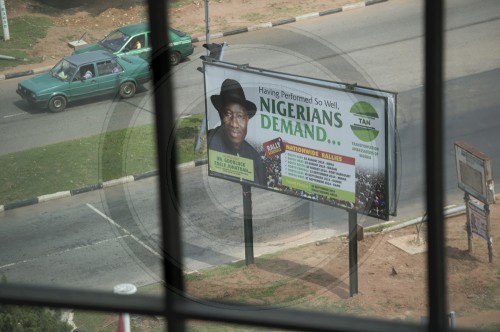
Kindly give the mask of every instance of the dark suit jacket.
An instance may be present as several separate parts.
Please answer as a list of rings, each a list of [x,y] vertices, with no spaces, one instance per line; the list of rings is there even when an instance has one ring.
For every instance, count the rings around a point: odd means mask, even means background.
[[[224,135],[222,128],[219,125],[219,127],[209,130],[207,134],[207,140],[209,149],[229,154],[234,155],[253,160],[254,168],[254,183],[262,186],[266,186],[265,168],[260,155],[258,153],[247,141],[243,141],[239,150],[235,149],[227,140],[223,135]]]

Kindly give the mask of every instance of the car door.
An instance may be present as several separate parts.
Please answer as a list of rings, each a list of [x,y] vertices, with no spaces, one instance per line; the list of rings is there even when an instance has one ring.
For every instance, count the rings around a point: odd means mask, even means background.
[[[113,94],[117,92],[119,88],[120,78],[122,74],[123,69],[118,62],[114,59],[108,59],[96,63],[98,77],[97,78],[99,86],[99,89],[102,94]]]
[[[98,83],[95,76],[96,71],[93,63],[82,65],[78,68],[69,85],[69,97],[73,100],[77,100],[81,99],[90,98],[99,94],[99,88]]]
[[[150,48],[147,44],[147,42],[146,33],[142,33],[144,34],[137,35],[130,39],[126,45],[125,44],[124,50],[126,55],[138,56],[144,59],[148,59],[149,54],[150,52]]]

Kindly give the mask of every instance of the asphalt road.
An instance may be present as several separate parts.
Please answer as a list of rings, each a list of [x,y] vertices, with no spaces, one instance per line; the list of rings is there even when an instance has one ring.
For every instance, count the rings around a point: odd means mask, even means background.
[[[394,219],[403,220],[419,217],[424,213],[423,132],[423,34],[421,1],[398,0],[336,15],[321,17],[276,28],[252,32],[225,38],[229,45],[224,60],[288,73],[373,87],[398,93],[398,135],[399,139],[398,214]],[[140,286],[160,279],[159,213],[157,209],[156,177],[94,192],[0,213],[0,271],[10,279],[21,282],[108,289],[119,282],[133,282]],[[500,74],[500,34],[500,3],[494,0],[477,2],[457,0],[447,4],[449,16],[446,21],[446,94],[445,149],[447,204],[461,204],[462,193],[457,189],[453,149],[454,141],[464,140],[494,158],[500,154],[498,142],[500,119],[498,115]],[[1,154],[155,120],[151,110],[151,86],[129,101],[100,101],[74,105],[63,113],[53,114],[25,109],[14,92],[17,83],[14,79],[0,82],[0,97],[4,102],[0,112]],[[181,171],[181,201],[178,205],[183,227],[185,269],[189,271],[244,258],[241,189],[239,185],[207,177],[205,166]],[[261,190],[253,190],[254,224],[256,254],[343,232],[347,229],[347,214],[342,211]],[[203,112],[203,77],[196,69],[200,64],[198,53],[175,69],[176,116]],[[381,221],[359,216],[359,224],[368,225]],[[494,163],[493,174],[500,174],[499,163]]]

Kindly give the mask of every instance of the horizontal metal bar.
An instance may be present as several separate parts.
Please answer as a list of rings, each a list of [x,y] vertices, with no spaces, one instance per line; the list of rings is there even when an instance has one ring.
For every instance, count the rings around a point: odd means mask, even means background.
[[[134,313],[144,315],[165,315],[165,307],[164,298],[160,296],[142,295],[138,294],[130,295],[121,295],[111,292],[94,291],[79,289],[39,286],[6,283],[0,285],[0,304],[41,306],[55,308],[66,308],[86,310],[116,312],[121,312]]]
[[[193,319],[235,324],[294,330],[317,331],[365,331],[418,332],[427,331],[428,325],[417,325],[412,323],[355,316],[349,316],[311,311],[244,305],[240,304],[216,302],[200,299],[192,299],[186,296],[176,296],[172,310],[167,314],[175,315],[176,319]],[[0,284],[0,304],[40,306],[54,308],[71,309],[110,312],[123,312],[148,316],[162,316],[168,320],[164,299],[160,296],[149,296],[137,294],[131,295],[118,295],[113,293],[65,288],[12,284]],[[474,330],[456,329],[456,331],[469,332]]]

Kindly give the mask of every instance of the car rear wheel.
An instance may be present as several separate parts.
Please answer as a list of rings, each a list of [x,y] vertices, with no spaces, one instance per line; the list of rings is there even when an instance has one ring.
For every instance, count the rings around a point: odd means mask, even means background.
[[[49,102],[49,108],[50,112],[55,113],[61,112],[66,108],[67,102],[66,98],[63,96],[58,95],[60,96],[55,96],[50,99]]]
[[[135,93],[136,91],[136,87],[134,83],[129,81],[121,84],[119,93],[121,98],[128,98],[132,97]]]
[[[173,66],[177,65],[180,61],[181,60],[181,56],[180,53],[176,52],[172,52],[174,53],[170,53],[169,57],[170,65]]]

